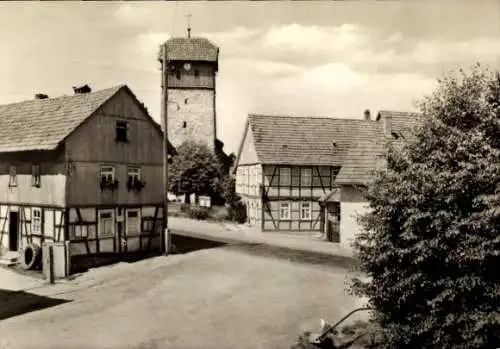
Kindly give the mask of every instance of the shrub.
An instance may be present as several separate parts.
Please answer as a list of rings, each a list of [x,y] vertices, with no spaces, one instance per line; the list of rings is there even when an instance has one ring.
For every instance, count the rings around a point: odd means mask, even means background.
[[[210,209],[209,209],[205,207],[194,206],[192,207],[191,207],[187,213],[189,218],[199,220],[205,220],[209,218],[210,216]]]
[[[242,202],[244,201],[239,200],[228,205],[228,214],[227,216],[229,220],[242,224],[246,222],[247,220],[247,210],[246,205]]]
[[[356,280],[352,287],[355,292],[367,296],[371,306],[375,308],[374,316],[384,329],[388,339],[387,348],[416,348],[463,349],[495,348],[500,346],[500,323],[498,307],[500,303],[500,286],[498,275],[500,244],[500,129],[500,74],[487,72],[476,67],[469,73],[461,72],[460,76],[450,76],[440,81],[438,89],[421,103],[421,111],[425,116],[423,125],[388,151],[386,168],[378,171],[368,189],[367,196],[371,211],[360,219],[365,230],[355,240],[356,254],[360,261],[361,270],[371,278],[365,282]]]

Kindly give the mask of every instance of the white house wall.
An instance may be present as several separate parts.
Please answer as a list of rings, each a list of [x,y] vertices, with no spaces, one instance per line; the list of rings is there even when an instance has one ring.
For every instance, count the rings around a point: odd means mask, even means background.
[[[363,231],[361,226],[357,223],[357,216],[367,213],[370,209],[366,200],[361,190],[348,186],[342,186],[340,209],[341,213],[340,226],[340,244],[346,248],[350,248],[355,236]]]

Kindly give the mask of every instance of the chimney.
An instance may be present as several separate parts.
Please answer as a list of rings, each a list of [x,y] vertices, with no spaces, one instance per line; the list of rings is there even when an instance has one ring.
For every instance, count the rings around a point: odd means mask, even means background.
[[[364,119],[367,120],[371,120],[371,114],[369,109],[366,109],[364,112]]]
[[[391,136],[392,130],[392,120],[391,116],[387,115],[383,117],[383,125],[384,135],[389,136]]]
[[[72,87],[75,94],[82,94],[89,93],[91,92],[91,88],[86,84],[85,85],[78,87],[72,86],[74,87]]]
[[[36,93],[38,94],[35,94],[35,99],[45,99],[49,98],[49,96],[45,94],[40,93]]]

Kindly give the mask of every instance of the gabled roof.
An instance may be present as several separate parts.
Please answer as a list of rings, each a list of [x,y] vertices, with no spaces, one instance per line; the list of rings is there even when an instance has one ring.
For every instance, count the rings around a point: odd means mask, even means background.
[[[180,38],[171,38],[163,44],[161,49],[167,48],[167,60],[190,61],[194,61],[217,62],[218,58],[219,50],[216,46],[207,39],[198,37],[186,38],[178,37]],[[162,50],[160,52],[159,60],[162,61]]]
[[[151,117],[142,103],[140,103],[130,89],[125,84],[110,88],[88,93],[52,98],[29,100],[0,106],[0,152],[11,152],[41,150],[52,150],[56,148],[86,120],[97,112],[103,105],[120,91],[124,90],[134,98],[158,130],[162,134],[161,128]],[[171,152],[174,148],[170,144]]]
[[[247,120],[247,132],[252,132],[256,151],[259,162],[263,164],[304,165],[341,165],[343,158],[352,144],[359,139],[370,139],[377,136],[381,131],[379,124],[369,120],[345,119],[339,119],[320,117],[301,117],[258,115],[251,114]],[[237,165],[240,158],[244,140],[242,140],[238,154]]]
[[[388,141],[395,142],[400,142],[397,140],[391,140],[385,137],[380,132],[380,136],[369,140],[365,140],[357,141],[355,145],[349,150],[343,161],[342,166],[335,180],[336,184],[347,184],[366,185],[371,178],[371,172],[379,166],[381,157],[385,154],[388,145]],[[377,123],[382,125],[384,118],[390,118],[391,127],[391,131],[400,136],[407,137],[415,126],[421,125],[424,119],[421,114],[413,113],[381,111],[377,117]]]
[[[241,142],[235,165],[239,165],[245,140],[250,132],[259,163],[273,165],[289,165],[342,166],[335,182],[339,184],[365,185],[370,178],[371,171],[376,168],[380,158],[385,153],[388,137],[384,133],[384,119],[390,120],[391,130],[405,137],[413,126],[423,123],[423,118],[421,114],[383,111],[378,114],[377,120],[324,118],[316,117],[301,117],[258,115],[249,115],[245,129],[244,138]]]

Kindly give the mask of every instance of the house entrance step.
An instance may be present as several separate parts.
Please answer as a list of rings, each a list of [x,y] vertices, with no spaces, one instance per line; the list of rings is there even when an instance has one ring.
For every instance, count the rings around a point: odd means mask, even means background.
[[[0,265],[8,266],[12,266],[17,264],[18,262],[18,253],[16,252],[9,251],[0,256]]]

